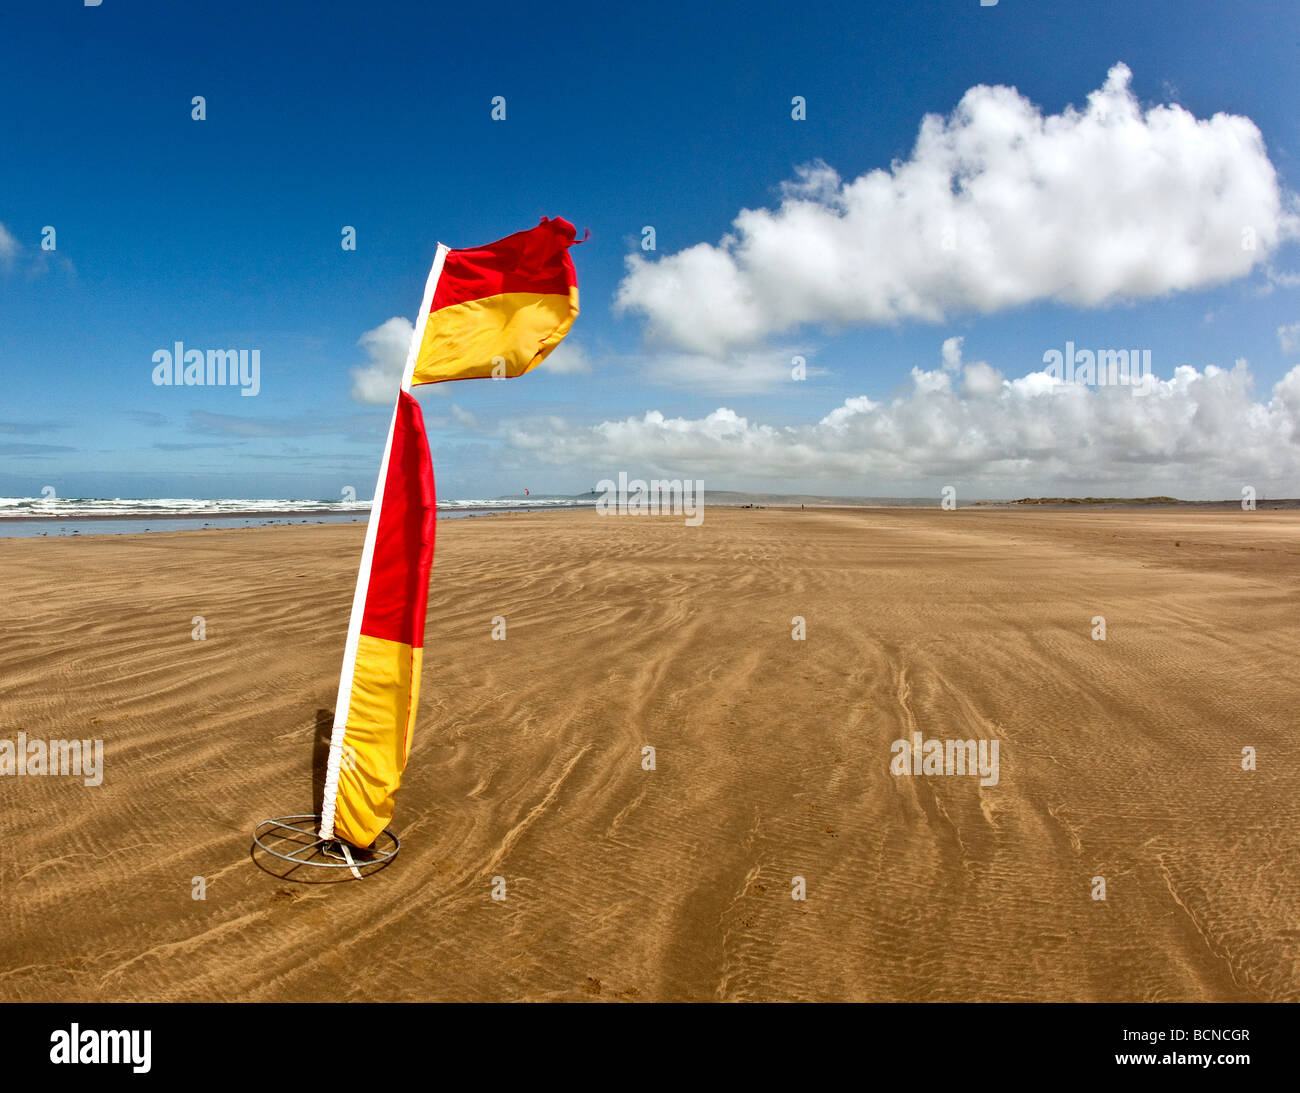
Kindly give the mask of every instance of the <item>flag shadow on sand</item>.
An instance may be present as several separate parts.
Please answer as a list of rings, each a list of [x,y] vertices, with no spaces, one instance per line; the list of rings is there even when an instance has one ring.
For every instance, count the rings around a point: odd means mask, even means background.
[[[249,856],[259,868],[278,879],[310,884],[327,884],[362,879],[381,870],[393,861],[398,845],[396,838],[385,831],[370,849],[342,848],[335,840],[321,841],[316,834],[324,794],[334,717],[334,710],[317,709],[314,724],[311,797],[314,814],[279,817],[264,821],[255,832]]]

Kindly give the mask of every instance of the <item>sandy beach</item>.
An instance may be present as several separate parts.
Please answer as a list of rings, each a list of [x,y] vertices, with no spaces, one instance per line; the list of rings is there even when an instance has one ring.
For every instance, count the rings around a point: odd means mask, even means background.
[[[441,521],[430,594],[420,718],[393,826],[404,846],[392,866],[359,883],[303,884],[271,875],[249,854],[253,827],[268,816],[310,811],[334,700],[364,526],[332,525],[0,541],[0,738],[102,739],[102,785],[67,776],[0,777],[0,1000],[1297,1000],[1300,996],[1300,822],[1295,656],[1300,644],[1300,512],[1077,512],[709,508],[703,523],[570,512]],[[922,739],[997,741],[998,776],[891,773],[894,741]]]

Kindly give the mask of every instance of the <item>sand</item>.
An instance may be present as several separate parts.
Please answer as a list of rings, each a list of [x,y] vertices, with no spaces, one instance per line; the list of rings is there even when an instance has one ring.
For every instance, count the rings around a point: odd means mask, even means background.
[[[1296,656],[1300,643],[1300,513],[709,509],[700,528],[673,518],[600,517],[591,511],[441,522],[430,599],[422,710],[394,825],[404,847],[391,867],[359,883],[298,884],[262,870],[249,852],[253,827],[265,817],[312,810],[363,534],[361,526],[309,526],[0,542],[0,738],[102,738],[103,785],[68,777],[0,777],[0,1000],[548,1000],[1296,1000],[1300,995],[1300,826]],[[891,774],[891,744],[912,735],[999,742],[1000,777]],[[506,617],[506,641],[491,640],[493,616]],[[806,619],[806,641],[791,640],[793,616]],[[1244,746],[1257,749],[1257,770],[1242,770]],[[1091,638],[1095,615],[1106,617],[1106,641]],[[642,769],[643,746],[655,747],[656,770]]]

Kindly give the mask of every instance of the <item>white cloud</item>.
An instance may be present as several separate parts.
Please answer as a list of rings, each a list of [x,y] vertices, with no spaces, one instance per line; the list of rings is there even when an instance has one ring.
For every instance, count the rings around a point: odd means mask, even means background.
[[[941,352],[944,370],[954,372],[959,370],[962,362],[964,337],[954,336],[946,339],[943,344]]]
[[[1180,366],[1143,398],[1127,387],[1066,387],[1042,371],[1009,381],[985,362],[965,366],[963,392],[955,391],[949,371],[913,369],[911,390],[887,403],[852,397],[813,425],[776,426],[750,420],[723,406],[699,419],[668,418],[658,411],[583,428],[554,418],[515,426],[509,434],[510,444],[540,462],[592,469],[624,467],[646,474],[687,475],[713,482],[717,487],[780,488],[793,485],[855,495],[923,495],[951,482],[967,497],[1073,492],[1142,495],[1165,493],[1188,498],[1235,498],[1246,484],[1275,495],[1300,495],[1300,365],[1275,385],[1268,401],[1255,401],[1245,360],[1230,368]]]
[[[651,355],[644,360],[641,371],[646,380],[659,386],[689,389],[706,393],[738,395],[772,392],[793,382],[796,354],[784,348],[765,348],[757,350],[739,350],[718,356],[690,353],[667,353]],[[813,367],[809,362],[809,352],[804,352],[804,378],[824,375],[826,370]]]
[[[1288,271],[1278,271],[1270,265],[1265,270],[1266,281],[1259,285],[1257,291],[1259,295],[1264,296],[1270,295],[1277,287],[1292,288],[1300,287],[1300,273]]]
[[[17,240],[8,230],[4,224],[0,222],[0,268],[9,269],[22,247]]]
[[[1300,227],[1292,197],[1283,195],[1259,130],[1248,118],[1223,114],[1200,120],[1176,104],[1142,110],[1130,87],[1130,71],[1120,63],[1084,107],[1046,116],[1013,88],[980,86],[968,90],[951,117],[925,117],[910,159],[845,182],[826,164],[805,165],[784,189],[779,209],[743,210],[718,246],[703,243],[653,262],[635,253],[616,297],[618,310],[645,315],[649,334],[690,353],[719,354],[810,322],[885,323],[906,319],[938,321],[955,312],[989,313],[1043,299],[1087,307],[1216,284],[1248,273]],[[1242,245],[1246,229],[1254,233],[1255,250]]]
[[[357,342],[365,351],[371,363],[352,369],[353,384],[352,397],[359,402],[373,404],[392,404],[400,384],[414,328],[411,320],[401,317],[393,317],[377,327],[364,333]]]
[[[544,359],[538,367],[558,374],[577,374],[591,372],[591,362],[581,345],[566,338],[563,342]]]
[[[964,337],[956,336],[945,339],[941,351],[942,366],[945,373],[962,373],[963,389],[967,395],[976,396],[996,394],[1004,383],[1002,373],[982,360],[968,364],[963,364],[963,351]],[[938,376],[938,373],[923,373],[914,368],[912,376]],[[947,390],[952,388],[949,381],[939,385],[939,389]],[[937,383],[937,379],[917,382]]]
[[[1288,355],[1300,348],[1300,322],[1278,327],[1277,332],[1282,352]]]
[[[29,282],[43,277],[53,271],[60,271],[70,278],[75,280],[77,272],[71,260],[41,248],[29,250],[8,230],[5,224],[0,223],[0,273],[10,274],[21,273]]]
[[[963,388],[965,394],[976,397],[996,394],[1000,392],[1005,382],[1002,373],[985,362],[979,360],[964,367]]]

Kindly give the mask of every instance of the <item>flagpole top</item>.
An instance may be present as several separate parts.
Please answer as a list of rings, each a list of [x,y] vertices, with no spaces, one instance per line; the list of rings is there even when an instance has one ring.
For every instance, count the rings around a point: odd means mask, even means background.
[[[321,817],[317,814],[295,814],[264,820],[255,827],[253,857],[260,868],[284,879],[315,883],[328,883],[368,877],[386,867],[397,856],[401,841],[389,830],[383,831],[369,849],[359,849],[338,838],[321,838],[318,829]],[[258,860],[258,849],[273,860],[265,862]],[[307,873],[295,876],[296,871],[306,868]]]

